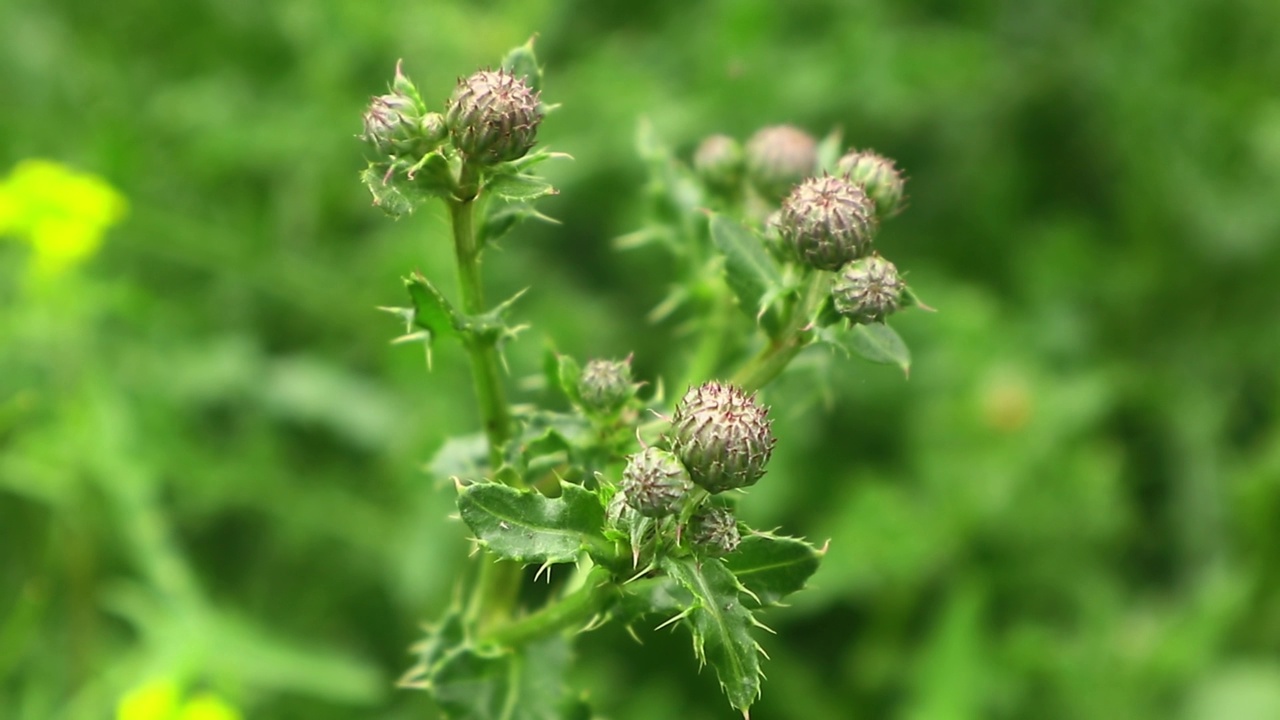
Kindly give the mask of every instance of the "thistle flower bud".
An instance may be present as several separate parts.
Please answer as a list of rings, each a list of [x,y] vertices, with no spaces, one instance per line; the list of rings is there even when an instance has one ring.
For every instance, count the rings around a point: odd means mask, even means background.
[[[904,195],[904,179],[892,160],[869,150],[863,151],[851,151],[843,156],[837,163],[837,173],[862,187],[875,204],[877,216],[882,219],[893,216],[900,211]]]
[[[817,165],[817,144],[814,138],[798,128],[788,125],[765,127],[755,133],[748,141],[745,149],[747,176],[758,191],[768,199],[776,201],[784,197],[792,187],[814,173]]]
[[[364,133],[361,138],[372,145],[378,152],[389,155],[400,155],[414,151],[422,139],[421,125],[422,117],[422,109],[415,100],[407,95],[397,92],[375,97],[363,116]]]
[[[741,180],[744,161],[743,147],[733,138],[722,134],[715,134],[704,139],[697,148],[693,157],[694,170],[707,186],[716,191],[724,192],[736,188]]]
[[[524,156],[535,145],[537,128],[542,118],[538,94],[530,89],[523,79],[502,70],[495,71],[483,70],[459,81],[448,103],[445,119],[456,147],[472,161],[488,164],[510,161]]]
[[[630,360],[616,361],[597,359],[588,362],[582,370],[579,380],[579,394],[583,404],[590,410],[601,411],[609,411],[617,409],[631,397],[635,388],[631,379]]]
[[[763,474],[775,441],[772,435],[766,409],[737,387],[712,381],[690,389],[678,404],[673,417],[670,440],[672,450],[684,464],[694,482],[712,493],[754,485]]]
[[[687,532],[691,545],[702,554],[717,557],[732,553],[739,546],[741,539],[736,518],[731,508],[718,506],[706,506],[697,511],[690,520]]]
[[[874,204],[861,188],[843,177],[825,176],[807,180],[793,190],[784,202],[778,224],[779,232],[803,262],[818,269],[836,270],[847,263],[869,254],[876,225]]]
[[[838,313],[856,323],[865,324],[883,322],[886,317],[900,309],[902,295],[907,286],[899,276],[894,264],[878,255],[873,255],[851,263],[841,269],[832,286],[831,293],[834,306]]]
[[[627,504],[641,515],[657,518],[668,516],[676,512],[680,501],[691,488],[689,474],[676,456],[656,447],[650,447],[631,456],[622,476],[621,490]]]

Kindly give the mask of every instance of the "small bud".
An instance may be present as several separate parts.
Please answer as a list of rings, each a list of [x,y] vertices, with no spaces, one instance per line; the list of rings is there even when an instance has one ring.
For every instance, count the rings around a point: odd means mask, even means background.
[[[865,324],[883,322],[885,318],[900,309],[902,297],[907,285],[901,280],[894,264],[878,255],[873,255],[850,263],[840,270],[832,286],[831,293],[834,306],[838,313],[856,323]]]
[[[627,504],[641,515],[657,518],[668,516],[676,512],[680,501],[691,488],[689,474],[676,456],[656,447],[650,447],[631,456],[623,472],[621,491]]]
[[[838,161],[837,174],[845,177],[855,184],[860,185],[875,204],[878,217],[884,219],[893,216],[901,210],[905,181],[893,161],[870,150],[849,152]]]
[[[588,409],[598,411],[609,411],[617,409],[631,397],[635,388],[631,380],[630,360],[616,361],[597,359],[588,362],[582,370],[579,381],[579,392],[582,402]]]
[[[748,141],[745,149],[747,174],[752,183],[760,193],[770,200],[779,201],[797,184],[814,173],[817,165],[817,144],[814,138],[798,128],[788,125],[765,127],[755,133]]]
[[[803,262],[818,269],[836,270],[847,263],[869,254],[876,225],[874,204],[860,187],[841,177],[825,176],[807,180],[793,190],[784,202],[778,224],[779,232]]]
[[[363,117],[364,132],[361,138],[372,145],[378,152],[390,155],[399,155],[412,152],[418,147],[422,138],[421,127],[421,107],[410,97],[399,92],[373,98]]]
[[[690,520],[688,528],[688,537],[693,548],[706,555],[718,557],[732,553],[739,546],[741,539],[736,518],[730,507],[706,506],[697,511]]]
[[[716,134],[705,138],[700,144],[693,157],[694,170],[707,186],[715,191],[724,192],[737,188],[741,180],[744,161],[743,148],[734,138],[721,134]]]
[[[487,164],[511,161],[524,156],[535,145],[537,128],[542,118],[538,94],[530,89],[524,80],[505,71],[484,70],[460,80],[449,101],[445,119],[456,147],[472,161]]]
[[[670,439],[672,449],[688,469],[693,481],[712,493],[754,485],[763,474],[774,444],[766,409],[735,386],[712,381],[688,390],[675,410]]]
[[[441,144],[448,137],[448,129],[444,117],[441,113],[431,112],[422,117],[420,131],[425,142],[433,149]]]

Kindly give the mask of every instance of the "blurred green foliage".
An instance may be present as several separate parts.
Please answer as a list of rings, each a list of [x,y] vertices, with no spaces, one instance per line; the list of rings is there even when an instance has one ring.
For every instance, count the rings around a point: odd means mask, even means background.
[[[686,153],[705,135],[791,121],[817,134],[839,125],[849,142],[893,156],[910,174],[911,207],[878,241],[938,314],[907,313],[897,324],[916,354],[910,382],[894,370],[808,355],[770,391],[781,439],[770,475],[743,505],[744,521],[832,540],[814,589],[771,617],[767,687],[757,717],[954,719],[1111,717],[1258,720],[1280,716],[1280,241],[1280,5],[1264,0],[965,2],[463,0],[420,2],[6,0],[0,8],[0,172],[41,157],[103,177],[129,200],[130,214],[88,263],[54,279],[30,280],[31,247],[0,241],[0,716],[17,720],[106,718],[129,691],[160,680],[230,700],[248,718],[431,718],[425,696],[392,689],[420,623],[447,605],[467,548],[447,489],[421,469],[446,436],[476,427],[464,357],[439,349],[428,377],[421,354],[385,343],[399,328],[372,308],[401,302],[400,275],[416,267],[449,286],[449,244],[438,208],[394,224],[381,218],[360,185],[359,111],[401,58],[421,88],[442,103],[457,76],[488,64],[535,32],[547,72],[543,96],[564,106],[544,123],[542,142],[577,159],[547,169],[562,193],[539,206],[564,224],[520,228],[485,267],[499,298],[531,285],[518,314],[539,324],[510,349],[513,383],[535,375],[548,338],[576,357],[635,355],[636,377],[656,381],[677,369],[678,323],[650,326],[642,318],[666,293],[666,258],[653,251],[614,252],[610,240],[636,228],[644,211],[643,168],[632,146],[639,118]],[[680,634],[647,634],[644,646],[615,628],[581,637],[576,672],[600,713],[618,719],[726,717],[712,672],[698,670]]]

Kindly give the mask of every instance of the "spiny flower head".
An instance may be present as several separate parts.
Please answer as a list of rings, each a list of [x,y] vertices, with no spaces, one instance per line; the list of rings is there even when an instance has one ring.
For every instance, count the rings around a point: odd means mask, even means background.
[[[836,312],[856,323],[865,324],[881,322],[901,307],[901,299],[906,287],[893,263],[876,254],[848,264],[841,269],[832,286],[831,295]]]
[[[775,442],[766,408],[734,385],[712,381],[689,389],[676,407],[669,438],[672,450],[681,460],[695,483],[712,493],[754,485],[763,475]]]
[[[668,516],[676,512],[682,499],[691,488],[689,473],[674,454],[656,447],[650,447],[631,456],[622,476],[621,491],[627,504],[641,515],[657,518]]]
[[[514,160],[524,156],[535,145],[537,128],[543,117],[537,92],[532,91],[522,78],[502,70],[483,70],[459,81],[448,103],[445,119],[455,145],[468,159],[481,164],[490,164]]]
[[[874,204],[861,187],[840,176],[824,176],[806,180],[792,191],[784,201],[777,225],[779,231],[801,261],[817,269],[836,270],[847,263],[865,256],[870,252],[873,235],[877,227]]]
[[[837,173],[863,188],[866,193],[874,202],[879,219],[891,217],[900,211],[904,197],[905,180],[892,160],[869,150],[859,151],[853,150],[841,157],[837,164]]]

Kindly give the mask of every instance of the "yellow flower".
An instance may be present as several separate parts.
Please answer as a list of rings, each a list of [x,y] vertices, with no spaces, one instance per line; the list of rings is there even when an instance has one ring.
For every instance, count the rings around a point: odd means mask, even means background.
[[[105,230],[123,218],[127,210],[126,199],[105,181],[93,175],[79,172],[48,160],[30,159],[19,162],[0,184],[0,235],[10,235],[31,244],[33,252],[33,271],[39,275],[57,274],[93,255],[100,246]]]
[[[177,710],[180,698],[180,691],[176,683],[167,679],[158,679],[146,683],[132,690],[121,699],[116,710],[116,720],[171,720]]]
[[[178,715],[176,720],[243,720],[243,717],[238,710],[219,697],[210,693],[202,693],[195,696],[185,703]]]

